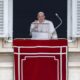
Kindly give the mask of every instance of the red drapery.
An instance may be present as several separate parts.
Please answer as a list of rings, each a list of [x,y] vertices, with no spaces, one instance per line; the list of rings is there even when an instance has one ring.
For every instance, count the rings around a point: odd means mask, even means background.
[[[21,39],[16,39],[13,41],[14,51],[14,65],[15,63],[14,68],[15,80],[65,80],[67,79],[66,75],[67,69],[67,59],[66,61],[67,57],[67,40],[63,39],[57,40],[37,40]]]

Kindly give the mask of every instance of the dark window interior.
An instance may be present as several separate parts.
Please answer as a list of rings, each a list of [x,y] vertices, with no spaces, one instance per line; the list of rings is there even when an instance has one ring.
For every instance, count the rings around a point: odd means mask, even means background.
[[[14,6],[13,13],[14,11],[13,20],[14,18],[13,23],[13,27],[14,25],[13,30],[14,38],[30,38],[31,36],[29,35],[29,31],[31,22],[32,22],[36,19],[36,15],[39,11],[43,11],[45,13],[46,17],[46,19],[51,20],[54,24],[55,28],[59,23],[60,22],[59,20],[55,15],[55,13],[58,13],[61,18],[62,18],[63,22],[63,24],[57,29],[57,33],[59,38],[66,38],[67,36],[67,0],[13,0],[14,2]]]

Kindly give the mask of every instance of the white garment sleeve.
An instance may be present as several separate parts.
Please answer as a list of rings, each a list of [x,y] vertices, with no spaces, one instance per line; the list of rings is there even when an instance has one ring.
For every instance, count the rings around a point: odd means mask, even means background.
[[[52,35],[52,39],[57,39],[58,37],[56,31],[54,27],[54,25],[51,21],[50,23],[50,32]]]
[[[52,37],[52,39],[58,39],[58,37],[56,32],[57,31],[53,32]]]
[[[32,32],[34,28],[35,27],[33,23],[32,23],[30,27],[30,35],[32,35]]]
[[[55,30],[54,26],[52,22],[50,22],[49,27],[50,27],[49,32],[49,33],[53,33]]]

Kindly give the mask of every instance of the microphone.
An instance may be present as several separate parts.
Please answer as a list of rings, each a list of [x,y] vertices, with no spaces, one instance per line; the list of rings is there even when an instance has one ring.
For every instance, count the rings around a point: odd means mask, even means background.
[[[55,13],[56,16],[58,16],[58,13]]]
[[[63,22],[61,18],[58,13],[55,13],[56,17],[60,20],[60,22],[56,27],[55,29],[59,28],[62,24]]]

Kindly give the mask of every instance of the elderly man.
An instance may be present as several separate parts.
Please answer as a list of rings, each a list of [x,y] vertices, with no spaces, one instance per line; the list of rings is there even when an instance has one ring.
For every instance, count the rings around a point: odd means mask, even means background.
[[[39,12],[37,15],[37,19],[39,20],[34,20],[36,21],[32,22],[30,29],[30,33],[33,39],[57,39],[57,34],[55,30],[54,26],[52,22],[48,20],[46,20],[44,12]]]

